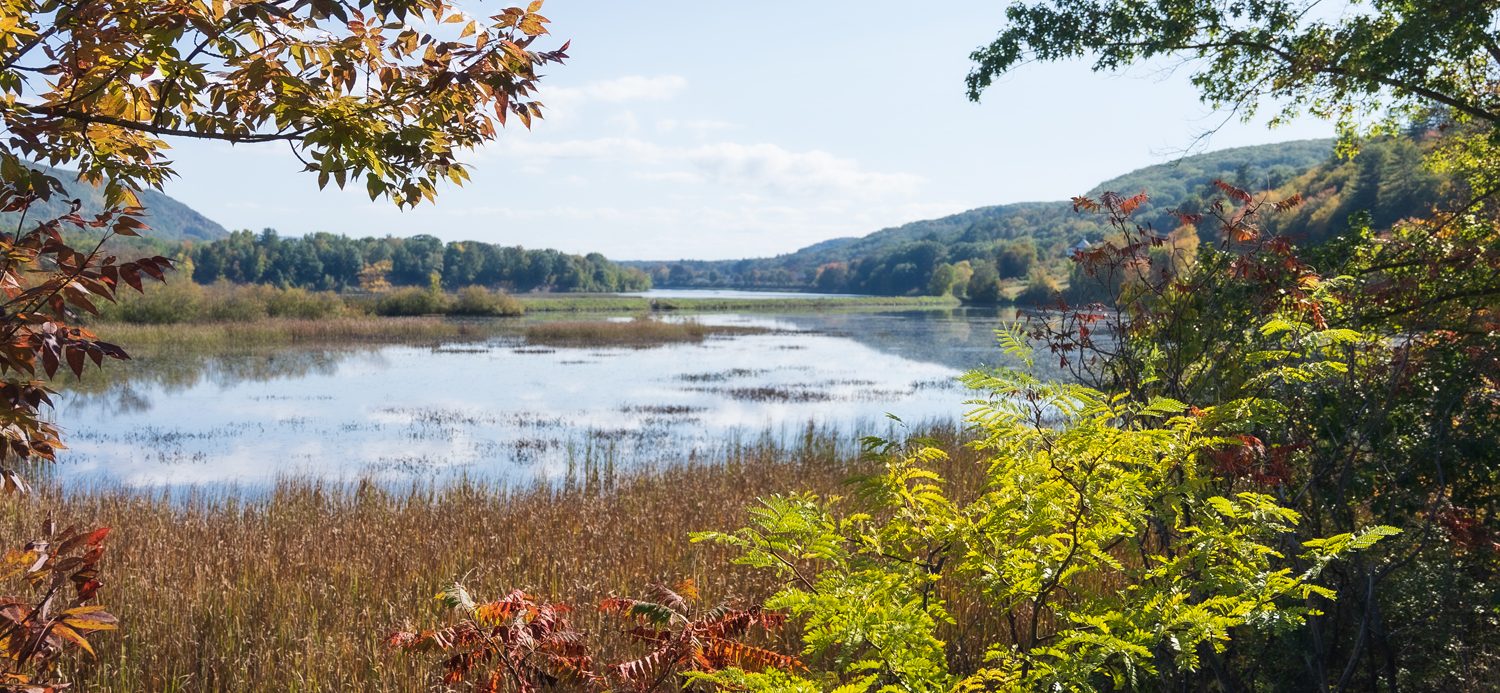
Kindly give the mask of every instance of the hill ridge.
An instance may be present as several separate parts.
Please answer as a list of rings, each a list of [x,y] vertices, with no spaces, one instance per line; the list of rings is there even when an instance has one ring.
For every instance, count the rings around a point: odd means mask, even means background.
[[[227,237],[229,233],[226,228],[184,203],[158,190],[148,189],[137,192],[137,196],[146,211],[143,220],[151,227],[142,234],[148,238],[171,242],[194,240],[209,241]],[[104,210],[102,190],[80,180],[76,171],[32,164],[32,167],[53,176],[63,183],[64,197],[38,203],[38,209],[29,213],[34,219],[39,212],[50,218],[67,212],[68,200],[77,199],[82,202],[81,213],[92,216]],[[0,214],[0,223],[16,223],[19,217],[14,213]]]

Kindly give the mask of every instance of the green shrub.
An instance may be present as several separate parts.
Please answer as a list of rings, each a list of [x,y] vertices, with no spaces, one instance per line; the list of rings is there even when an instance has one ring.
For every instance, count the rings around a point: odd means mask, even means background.
[[[122,292],[115,303],[102,302],[98,304],[101,320],[146,324],[172,324],[196,321],[200,318],[206,299],[203,288],[184,277],[169,276],[165,285],[153,287],[151,291],[140,294],[132,292]]]
[[[443,294],[420,288],[407,288],[391,292],[380,297],[375,305],[375,314],[383,316],[415,316],[448,313],[449,299]]]
[[[807,493],[769,497],[753,510],[752,526],[730,533],[703,533],[694,538],[739,549],[738,563],[768,571],[785,586],[764,606],[786,611],[802,625],[805,661],[829,663],[806,672],[805,682],[782,675],[733,672],[706,678],[737,691],[825,690],[853,680],[858,691],[1207,690],[1221,662],[1226,645],[1287,632],[1336,594],[1325,586],[1324,567],[1399,531],[1383,525],[1299,542],[1292,537],[1303,518],[1269,494],[1217,485],[1202,460],[1244,441],[1227,434],[1271,405],[1253,399],[1199,410],[1162,398],[1143,405],[1075,385],[1048,384],[1021,373],[973,372],[964,381],[983,395],[968,418],[976,433],[983,482],[977,494],[953,488],[938,473],[949,454],[929,441],[866,441],[871,454],[886,465],[854,496],[826,498]],[[992,634],[980,652],[954,658],[949,646],[953,627]],[[959,625],[951,607],[975,605],[983,615]]]
[[[333,292],[313,292],[300,288],[290,288],[277,291],[270,295],[266,303],[267,312],[272,317],[306,319],[321,319],[342,316],[346,311],[346,307],[342,299]]]
[[[298,288],[283,289],[264,285],[238,285],[223,281],[207,286],[198,285],[184,277],[172,276],[165,286],[143,294],[122,294],[119,303],[100,305],[100,321],[139,324],[172,324],[198,322],[222,322],[245,323],[267,318],[322,319],[342,316],[350,312],[341,298],[333,292],[312,292]]]
[[[1045,273],[1035,272],[1029,279],[1027,284],[1013,301],[1018,304],[1038,306],[1056,303],[1061,293],[1061,288],[1057,282]]]
[[[459,290],[449,312],[454,315],[475,316],[519,316],[525,313],[525,307],[520,301],[503,292],[492,291],[478,286],[470,286]]]
[[[249,322],[266,318],[268,314],[267,301],[277,292],[276,288],[264,286],[241,286],[222,281],[206,287],[202,287],[202,299],[197,314],[190,320],[213,322]]]

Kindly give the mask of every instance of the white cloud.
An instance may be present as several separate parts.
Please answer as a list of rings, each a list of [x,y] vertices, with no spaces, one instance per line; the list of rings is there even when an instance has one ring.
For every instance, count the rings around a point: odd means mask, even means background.
[[[542,99],[550,105],[575,105],[588,102],[618,103],[632,101],[663,101],[673,99],[687,87],[687,79],[678,75],[647,76],[628,75],[621,77],[587,83],[576,87],[548,87],[542,91]]]
[[[512,140],[504,150],[523,161],[536,162],[551,159],[587,159],[624,164],[637,170],[630,172],[633,177],[681,184],[701,180],[744,191],[768,191],[783,195],[817,195],[838,194],[866,198],[912,194],[923,181],[921,177],[905,173],[889,173],[866,170],[856,161],[820,150],[794,151],[770,143],[752,144],[722,142],[690,146],[669,146],[631,137],[607,137],[595,139],[552,141]]]
[[[819,150],[796,152],[771,144],[748,145],[723,142],[691,148],[685,152],[685,158],[713,178],[727,184],[752,184],[784,192],[828,192],[863,193],[880,195],[910,193],[921,183],[921,178],[910,174],[873,172],[861,168],[857,162]]]
[[[735,258],[761,257],[794,250],[828,238],[864,234],[886,227],[954,212],[963,207],[957,202],[833,202],[807,206],[745,203],[727,204],[698,202],[678,205],[651,203],[589,205],[497,206],[448,207],[439,213],[449,218],[464,220],[457,226],[487,224],[494,228],[524,228],[530,235],[486,239],[506,243],[533,244],[536,233],[548,237],[547,244],[573,252],[599,251],[615,259]]]
[[[700,136],[712,132],[730,129],[734,127],[732,123],[720,120],[699,119],[691,120],[682,120],[667,118],[658,121],[656,125],[657,131],[664,134],[680,131],[684,131]]]
[[[616,114],[610,117],[607,122],[628,134],[634,134],[639,131],[640,125],[639,121],[634,112],[628,110]]]
[[[679,185],[700,184],[704,179],[696,173],[685,171],[666,171],[664,172],[643,172],[632,175],[634,179],[652,182],[659,182]]]

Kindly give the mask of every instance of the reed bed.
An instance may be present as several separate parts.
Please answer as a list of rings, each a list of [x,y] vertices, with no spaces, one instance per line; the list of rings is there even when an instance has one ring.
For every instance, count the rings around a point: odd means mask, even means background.
[[[102,323],[90,327],[103,339],[121,344],[128,350],[134,348],[175,348],[205,350],[298,344],[334,344],[479,339],[494,333],[485,322],[449,320],[437,317],[336,317],[320,319],[263,318],[244,322],[224,322],[173,324]]]
[[[768,329],[759,327],[707,325],[693,321],[669,322],[647,318],[639,318],[629,321],[561,321],[540,323],[527,326],[524,335],[527,342],[536,345],[568,347],[588,347],[601,346],[646,347],[674,343],[700,342],[713,335],[740,335],[766,333]]]
[[[539,294],[523,294],[516,297],[522,304],[528,313],[622,312],[633,313],[651,310],[651,301],[643,297],[626,296],[611,294]]]
[[[713,459],[687,460],[679,466],[613,476],[607,469],[589,468],[562,485],[506,490],[477,484],[389,489],[372,484],[332,485],[309,481],[286,481],[260,497],[176,495],[119,489],[43,490],[30,498],[6,501],[0,519],[8,546],[27,539],[50,511],[60,521],[114,526],[104,565],[106,585],[102,600],[122,618],[122,632],[96,637],[99,656],[73,664],[68,672],[83,689],[127,691],[417,691],[433,684],[431,661],[386,651],[381,638],[408,620],[420,627],[439,621],[432,595],[459,579],[481,597],[495,597],[512,587],[577,606],[575,622],[591,633],[617,632],[621,623],[603,619],[590,607],[609,594],[637,594],[647,582],[692,577],[708,600],[759,600],[775,588],[763,575],[731,564],[721,548],[689,543],[689,532],[742,526],[756,497],[797,490],[834,491],[866,467],[840,438],[810,430],[804,440],[787,446],[762,441],[726,449]],[[926,432],[957,451],[962,434],[947,427]],[[954,461],[956,468],[977,469],[962,453]]]
[[[810,296],[806,298],[777,297],[773,298],[660,298],[652,300],[652,309],[660,311],[709,311],[774,310],[813,311],[861,309],[915,309],[954,308],[960,306],[960,301],[952,296],[876,296],[824,297]]]
[[[822,297],[813,294],[807,297],[685,298],[651,298],[610,294],[524,294],[516,297],[529,313],[560,312],[726,311],[810,311],[868,309],[876,310],[899,309],[934,309],[953,308],[960,305],[959,300],[950,296],[939,297],[923,296],[888,296]]]
[[[949,296],[856,296],[830,297],[808,296],[806,300],[798,297],[767,297],[763,299],[649,299],[637,296],[619,296],[615,294],[524,294],[516,297],[530,315],[545,312],[604,312],[695,311],[704,312],[727,311],[852,311],[857,308],[872,311],[888,311],[892,309],[936,309],[959,308],[959,299]]]

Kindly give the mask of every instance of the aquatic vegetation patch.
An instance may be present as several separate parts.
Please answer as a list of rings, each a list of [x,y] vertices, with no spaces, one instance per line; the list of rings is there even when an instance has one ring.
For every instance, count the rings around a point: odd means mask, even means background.
[[[622,407],[621,411],[627,413],[650,414],[665,416],[678,416],[699,413],[707,411],[707,407],[692,405],[668,404],[653,404],[651,405],[629,405]]]
[[[742,378],[755,377],[767,373],[767,369],[733,368],[714,372],[692,373],[681,374],[675,377],[678,380],[697,383],[708,382],[721,382],[736,378]]]
[[[611,347],[646,348],[676,343],[699,343],[712,336],[737,336],[767,333],[767,327],[708,325],[693,321],[665,321],[648,318],[627,321],[557,321],[526,326],[524,335],[528,344],[562,347]]]
[[[824,391],[778,386],[758,386],[752,387],[703,388],[690,388],[695,391],[721,394],[730,398],[744,401],[765,402],[791,402],[798,403],[832,401],[838,398]]]

